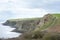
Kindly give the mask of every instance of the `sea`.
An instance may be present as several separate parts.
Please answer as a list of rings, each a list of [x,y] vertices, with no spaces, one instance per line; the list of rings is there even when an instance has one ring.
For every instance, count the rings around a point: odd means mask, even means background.
[[[9,26],[2,25],[3,22],[0,22],[0,39],[4,39],[13,38],[17,37],[21,35],[21,33],[12,32],[10,32],[16,28],[12,28]]]

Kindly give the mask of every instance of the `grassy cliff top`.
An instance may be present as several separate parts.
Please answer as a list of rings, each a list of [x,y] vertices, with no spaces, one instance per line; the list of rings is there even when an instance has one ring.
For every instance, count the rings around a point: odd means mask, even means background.
[[[34,18],[23,18],[13,19],[9,19],[9,21],[19,21],[30,20],[35,20],[33,19],[37,20],[35,19],[41,19],[38,17]],[[60,14],[52,14],[53,16],[59,18],[60,16]]]
[[[51,14],[54,16],[58,18],[60,18],[60,14]]]
[[[24,18],[12,19],[7,20],[10,21],[24,21],[29,20],[33,20],[42,19],[40,18],[36,18],[38,17],[34,18]]]
[[[60,14],[52,14],[55,18],[56,16],[56,21],[52,23],[54,23],[54,25],[49,28],[48,29],[49,32],[60,32]]]

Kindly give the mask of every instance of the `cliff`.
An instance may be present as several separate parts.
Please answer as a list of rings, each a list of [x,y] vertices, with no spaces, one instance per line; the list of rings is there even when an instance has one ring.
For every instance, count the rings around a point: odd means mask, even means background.
[[[8,20],[4,23],[2,24],[8,26],[15,28],[16,28],[16,29],[12,31],[20,32],[24,32],[34,30],[39,23],[41,18],[27,18],[25,19],[12,19]]]
[[[54,14],[52,15],[56,17],[55,23],[54,21],[52,25],[52,26],[51,26],[46,30],[49,32],[59,32],[60,34],[60,14]],[[55,25],[53,25],[53,24],[54,24]]]
[[[42,30],[43,30],[47,28],[53,23],[56,18],[57,17],[52,16],[54,15],[48,14],[43,17],[41,18],[32,18],[20,19],[12,19],[8,20],[4,23],[3,24],[3,25],[10,26],[17,29],[14,30],[12,31],[19,32],[25,32],[35,30],[39,30],[37,29]]]
[[[45,15],[44,17],[38,19],[38,20],[41,20],[37,22],[36,26],[33,31],[30,32],[22,33],[23,34],[16,38],[6,39],[6,40],[60,40],[60,14],[47,14],[47,15]],[[31,30],[35,26],[32,26]],[[28,29],[31,25],[28,26]],[[24,25],[28,25],[28,23]],[[35,24],[34,22],[31,22]],[[34,19],[35,21],[36,19]],[[26,22],[28,22],[25,20]],[[19,28],[19,27],[16,27]],[[14,19],[14,20],[16,20]],[[29,19],[31,21],[30,19]],[[23,22],[24,23],[24,22]],[[30,23],[30,22],[29,23]],[[17,30],[18,31],[18,30]]]

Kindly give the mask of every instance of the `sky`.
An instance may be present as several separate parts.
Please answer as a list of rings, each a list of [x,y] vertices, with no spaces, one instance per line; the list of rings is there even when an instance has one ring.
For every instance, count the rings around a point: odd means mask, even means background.
[[[41,17],[46,14],[49,13],[56,12],[60,12],[60,0],[0,0],[0,20],[3,21],[7,19],[16,18],[26,18],[29,17],[27,18],[36,17]]]

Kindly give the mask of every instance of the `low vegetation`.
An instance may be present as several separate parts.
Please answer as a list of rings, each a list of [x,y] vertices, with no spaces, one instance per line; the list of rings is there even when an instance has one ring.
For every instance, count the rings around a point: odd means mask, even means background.
[[[51,32],[41,31],[37,31],[33,32],[30,32],[24,33],[20,36],[18,38],[6,39],[9,40],[60,40],[60,33],[55,32]]]

